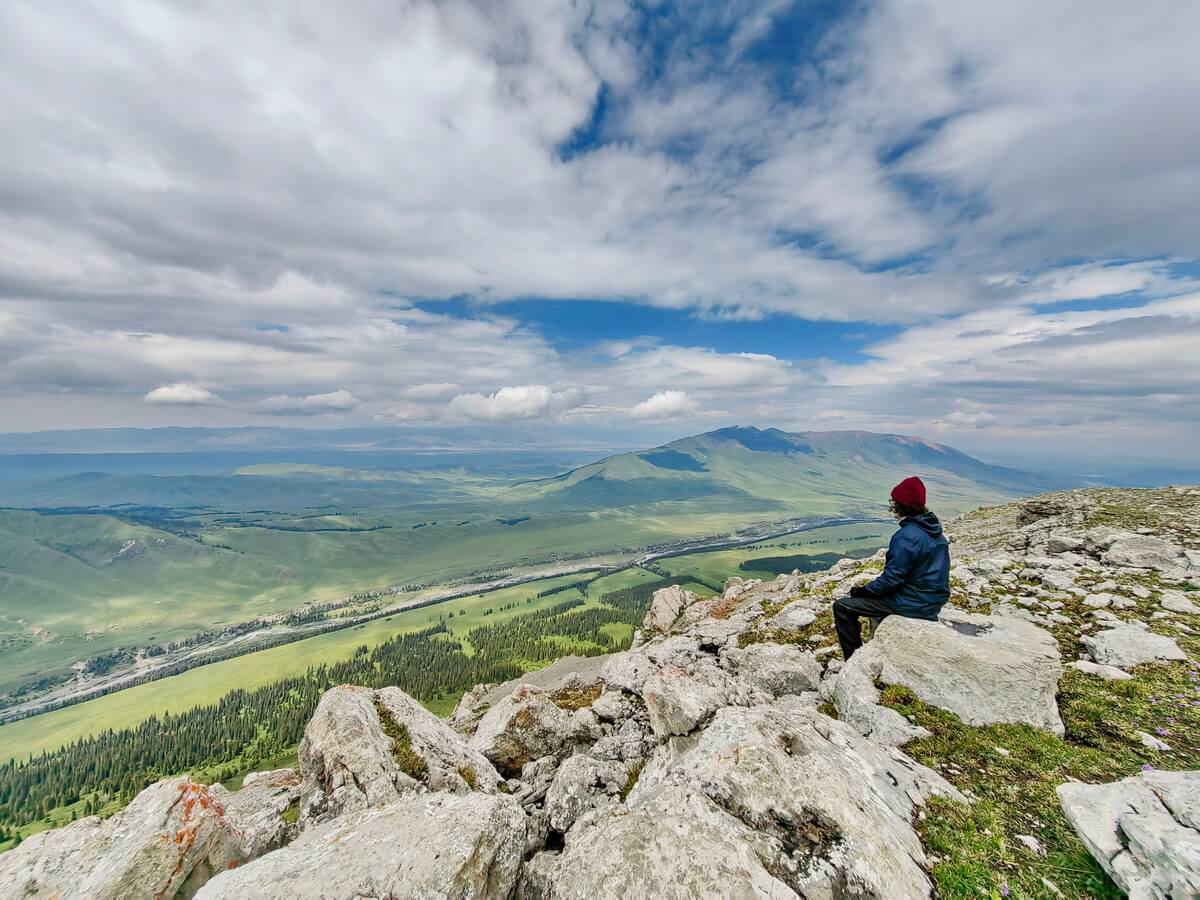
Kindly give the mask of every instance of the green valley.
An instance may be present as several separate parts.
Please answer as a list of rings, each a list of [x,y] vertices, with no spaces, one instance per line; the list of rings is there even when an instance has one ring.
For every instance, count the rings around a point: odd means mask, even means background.
[[[947,514],[1044,486],[1034,476],[985,464],[939,445],[912,438],[854,432],[794,434],[733,427],[606,459],[547,477],[521,465],[398,469],[350,452],[312,462],[262,461],[197,476],[134,474],[79,473],[42,481],[8,482],[0,490],[31,505],[0,510],[0,691],[14,721],[0,726],[0,759],[24,759],[106,731],[142,727],[153,718],[207,708],[232,692],[265,690],[433,629],[422,641],[447,642],[469,665],[438,689],[419,695],[432,708],[445,713],[485,662],[517,671],[540,665],[556,654],[606,652],[627,642],[639,617],[603,601],[653,584],[682,583],[702,593],[718,591],[727,576],[769,577],[781,558],[816,559],[822,553],[866,554],[885,543],[892,526],[881,519],[888,488],[902,475],[919,472],[928,483],[937,511]],[[505,651],[502,661],[480,657],[477,642],[486,630],[561,613],[563,603],[588,623],[536,637],[536,652]]]

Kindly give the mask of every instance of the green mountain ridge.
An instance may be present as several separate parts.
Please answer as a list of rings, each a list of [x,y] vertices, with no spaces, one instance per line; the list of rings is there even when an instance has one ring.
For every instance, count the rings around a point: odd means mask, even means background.
[[[821,502],[827,498],[879,503],[899,476],[917,474],[927,481],[933,506],[940,497],[956,507],[969,495],[1026,493],[1065,486],[1061,481],[1013,469],[990,465],[944,445],[911,436],[854,431],[789,433],[778,429],[732,427],[677,440],[657,448],[612,456],[557,476],[518,486],[515,492],[562,509],[608,501],[620,505],[653,499],[689,499],[719,495],[785,502]]]

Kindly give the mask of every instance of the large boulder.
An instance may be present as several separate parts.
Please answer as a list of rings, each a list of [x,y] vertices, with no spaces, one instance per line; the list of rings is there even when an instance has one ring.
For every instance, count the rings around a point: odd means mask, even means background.
[[[402,770],[393,752],[394,742],[384,731],[376,705],[375,690],[344,685],[329,690],[323,695],[306,728],[299,750],[300,767],[303,775],[301,825],[306,828],[313,823],[325,821],[342,814],[390,802],[417,788],[419,781]]]
[[[921,844],[910,824],[917,805],[934,795],[962,798],[943,778],[897,752],[882,748],[796,698],[748,708],[728,707],[719,710],[709,725],[695,736],[672,739],[657,750],[627,799],[628,814],[598,818],[568,831],[563,854],[536,856],[526,876],[526,897],[580,898],[600,896],[859,897],[865,898],[928,897],[931,889]]]
[[[1143,663],[1184,660],[1186,656],[1173,639],[1151,632],[1141,622],[1109,628],[1094,635],[1082,637],[1082,642],[1096,663],[1123,669],[1134,667]]]
[[[525,815],[513,799],[502,795],[425,794],[407,796],[388,805],[345,816],[308,830],[288,846],[257,861],[215,877],[197,895],[198,900],[239,900],[249,897],[283,900],[350,900],[354,898],[507,898],[514,888],[525,845]]]
[[[282,814],[296,793],[296,779],[291,775],[262,781],[241,798],[217,786],[209,787],[183,777],[161,781],[140,792],[128,807],[105,821],[91,816],[63,828],[36,834],[0,857],[0,897],[87,898],[91,900],[124,900],[131,897],[191,897],[211,876],[252,859],[253,855],[274,848],[287,832]]]
[[[840,678],[877,678],[884,683],[908,687],[925,703],[951,710],[968,724],[1027,723],[1061,735],[1065,732],[1055,698],[1062,667],[1057,643],[1050,633],[1023,619],[1009,615],[975,615],[947,608],[938,623],[895,615],[885,618],[871,640],[845,665]]]
[[[775,849],[753,831],[695,791],[665,792],[627,815],[604,817],[568,831],[563,853],[540,853],[525,865],[518,895],[522,900],[596,900],[600,898],[661,898],[665,900],[692,900],[697,897],[762,898],[798,898],[794,891],[768,869],[762,858],[771,858]]]
[[[721,653],[722,664],[731,669],[737,678],[750,686],[773,696],[781,696],[817,690],[821,680],[822,667],[812,652],[805,651],[793,644],[780,644],[769,642],[759,642],[742,649],[733,648]]]
[[[469,747],[455,730],[397,687],[387,687],[376,692],[377,710],[381,718],[386,715],[390,721],[385,723],[385,731],[401,730],[400,740],[407,739],[410,748],[424,770],[421,781],[432,790],[459,793],[474,791],[495,794],[502,779],[490,761],[479,752]]]
[[[495,793],[502,778],[485,756],[469,748],[455,731],[398,688],[371,689],[346,685],[326,691],[306,729],[300,748],[301,769],[304,775],[301,824],[303,828],[339,815],[393,801],[404,794],[423,789],[464,793],[475,790]]]
[[[1091,854],[1132,900],[1200,897],[1200,771],[1150,771],[1112,783],[1095,785],[1073,782],[1060,785],[1057,791],[1062,810]]]
[[[1110,543],[1107,549],[1102,552],[1101,559],[1107,564],[1122,567],[1145,568],[1160,570],[1187,569],[1190,565],[1189,560],[1182,547],[1156,537],[1131,533],[1125,533]]]
[[[522,685],[501,699],[480,719],[469,745],[505,771],[517,771],[530,762],[546,756],[564,757],[571,747],[575,727],[568,712],[555,704],[549,691],[530,685]]]
[[[722,706],[769,699],[769,695],[735,679],[713,663],[700,663],[686,668],[675,665],[666,665],[643,684],[641,693],[647,709],[650,726],[656,736],[683,735],[692,731]]]
[[[875,684],[881,675],[884,661],[882,654],[873,651],[868,644],[856,652],[851,659],[852,665],[847,665],[821,685],[822,694],[832,701],[837,711],[839,719],[873,741],[884,746],[901,746],[911,740],[930,736],[930,731],[912,723],[897,711],[880,703],[881,695]]]
[[[644,619],[643,628],[647,634],[667,634],[683,610],[696,600],[696,595],[677,586],[671,586],[655,591],[648,611]]]
[[[565,832],[584,814],[595,809],[608,809],[618,801],[618,797],[628,778],[628,767],[612,761],[599,759],[583,754],[577,754],[570,757],[558,767],[545,799],[545,808],[550,828],[558,832]]]
[[[271,771],[257,772],[246,775],[241,789],[235,792],[224,791],[219,784],[209,788],[218,803],[224,807],[225,815],[236,827],[241,839],[241,851],[244,859],[252,859],[284,845],[296,835],[295,816],[290,819],[286,813],[299,807],[301,782],[299,774],[294,769],[280,769]]]

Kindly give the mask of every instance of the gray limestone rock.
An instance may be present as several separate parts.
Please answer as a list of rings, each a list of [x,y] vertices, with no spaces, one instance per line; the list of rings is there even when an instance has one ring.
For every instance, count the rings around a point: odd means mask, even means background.
[[[105,821],[91,816],[62,828],[36,834],[0,857],[0,897],[77,898],[81,900],[125,900],[132,897],[190,897],[215,874],[250,860],[252,853],[270,849],[286,827],[277,804],[272,802],[282,779],[261,781],[258,789],[231,804],[231,794],[219,786],[210,788],[184,777],[157,782],[139,793],[128,807]],[[289,776],[284,795],[295,796],[295,779]]]
[[[1091,854],[1132,900],[1158,900],[1200,896],[1200,771],[1150,771],[1112,783],[1093,785],[1075,782],[1059,785],[1057,792],[1062,810]]]
[[[198,900],[241,900],[250,896],[267,900],[322,900],[361,898],[462,898],[507,897],[514,888],[525,847],[526,816],[511,797],[473,793],[468,795],[426,794],[407,796],[384,806],[352,814],[307,830],[293,843],[250,864],[215,876],[197,895]]]
[[[1089,636],[1083,636],[1082,641],[1096,663],[1126,669],[1147,662],[1185,660],[1185,654],[1171,638],[1151,632],[1137,625],[1119,625]]]
[[[299,773],[292,769],[257,772],[246,775],[241,789],[235,792],[224,791],[218,784],[209,789],[224,808],[226,817],[236,825],[242,839],[241,854],[247,859],[253,859],[282,846],[295,837],[297,826],[288,822],[285,814],[291,807],[299,805],[301,780]]]
[[[378,703],[391,717],[393,721],[407,732],[412,750],[425,763],[426,773],[421,780],[430,790],[463,793],[474,791],[495,794],[502,779],[490,761],[479,752],[469,747],[457,732],[398,687],[387,687],[376,692]]]
[[[933,795],[963,799],[943,778],[896,751],[876,745],[842,723],[826,717],[801,699],[788,698],[752,707],[725,707],[694,737],[672,739],[655,753],[626,801],[633,811],[657,808],[664,798],[698,791],[718,809],[752,831],[754,851],[768,871],[800,896],[923,897],[930,893],[922,847],[910,824],[917,806]]]
[[[495,793],[501,777],[486,757],[466,745],[458,733],[398,688],[391,687],[378,690],[342,685],[325,693],[306,729],[299,753],[303,775],[301,828],[350,812],[389,802],[406,793],[425,788],[463,793],[474,790]],[[394,740],[387,732],[398,730],[406,735],[414,764],[408,773],[397,759]]]
[[[837,709],[839,719],[882,746],[901,746],[911,740],[929,736],[930,732],[912,723],[896,710],[880,705],[880,693],[874,684],[883,671],[884,659],[872,640],[858,650],[834,677],[822,683],[822,695],[827,695]]]
[[[376,692],[367,688],[345,685],[329,690],[324,694],[306,728],[299,750],[300,766],[303,776],[301,818],[301,827],[328,820],[344,813],[378,805],[397,799],[400,795],[417,789],[419,783],[401,770],[393,755],[393,742],[383,731],[375,704]]]
[[[470,748],[481,753],[502,769],[510,771],[519,769],[527,763],[543,756],[565,756],[573,740],[574,728],[570,715],[554,703],[547,691],[530,685],[522,685],[494,705],[481,719],[469,744]]]
[[[683,610],[696,600],[696,595],[677,586],[671,586],[654,592],[650,607],[644,619],[643,629],[646,634],[667,634]]]
[[[1188,567],[1188,559],[1181,547],[1163,539],[1147,535],[1128,534],[1113,541],[1101,556],[1103,562],[1113,566],[1167,570]]]
[[[1167,590],[1162,592],[1160,603],[1164,609],[1172,612],[1195,615],[1200,615],[1200,609],[1185,592],[1174,590]]]
[[[1113,666],[1099,664],[1084,660],[1077,660],[1070,663],[1070,667],[1090,675],[1096,676],[1106,680],[1116,681],[1121,680],[1130,680],[1132,676],[1120,669]]]
[[[550,828],[558,832],[566,832],[583,814],[592,810],[604,810],[619,802],[619,794],[629,775],[627,766],[581,754],[577,754],[564,761],[557,771],[546,796],[545,807]]]
[[[661,898],[665,900],[692,900],[696,898],[770,898],[774,900],[798,900],[798,895],[763,863],[778,853],[769,842],[693,790],[667,792],[627,814],[603,816],[577,825],[567,835],[563,853],[539,853],[524,866],[517,896],[521,900],[598,900],[602,898]]]
[[[1060,735],[1064,732],[1055,697],[1062,668],[1057,643],[1047,631],[1012,614],[976,615],[945,607],[941,621],[932,622],[893,615],[884,620],[867,646],[871,651],[860,660],[863,650],[855,654],[840,674],[843,681],[858,668],[878,669],[878,677],[883,683],[907,686],[924,702],[950,710],[971,725],[1024,722]]]
[[[816,690],[821,680],[822,666],[813,654],[794,645],[759,642],[742,649],[733,648],[722,652],[721,657],[722,664],[731,670],[738,679],[772,696],[780,696]]]
[[[729,702],[729,677],[714,666],[708,666],[697,676],[677,666],[667,666],[646,680],[642,687],[642,696],[646,704],[652,730],[658,737],[687,734],[719,708]]]

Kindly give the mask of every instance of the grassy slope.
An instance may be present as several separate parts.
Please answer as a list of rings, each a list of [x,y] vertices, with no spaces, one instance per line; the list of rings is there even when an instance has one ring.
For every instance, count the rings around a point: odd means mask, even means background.
[[[535,598],[539,591],[576,581],[578,576],[566,576],[473,596],[407,612],[361,625],[190,670],[179,675],[144,684],[59,710],[0,726],[0,760],[58,747],[99,730],[133,725],[156,713],[179,712],[213,700],[236,688],[253,689],[304,671],[308,666],[350,657],[360,644],[374,646],[399,633],[427,628],[444,616],[451,617],[450,628],[460,635],[481,624],[494,622],[580,596],[576,590]],[[518,607],[486,616],[483,611],[517,601]]]
[[[156,713],[177,712],[211,701],[236,688],[250,690],[304,671],[307,667],[350,657],[360,645],[374,646],[399,633],[424,629],[444,618],[455,637],[463,639],[470,630],[484,624],[492,624],[582,596],[576,588],[538,598],[541,591],[577,582],[583,575],[569,575],[467,597],[391,616],[361,625],[209,665],[52,712],[0,726],[0,761],[52,749],[103,729],[131,726]],[[602,594],[659,579],[658,575],[633,567],[598,579],[590,583],[584,606],[597,605]],[[701,594],[709,593],[702,585],[692,584],[684,586]],[[627,636],[627,632],[614,625],[613,636]],[[515,603],[514,607],[504,611],[500,607]]]

